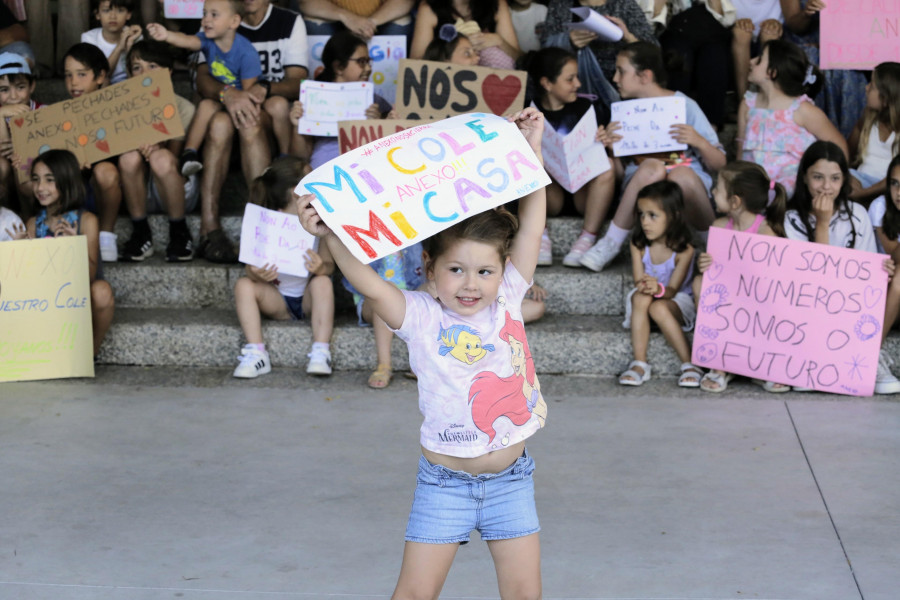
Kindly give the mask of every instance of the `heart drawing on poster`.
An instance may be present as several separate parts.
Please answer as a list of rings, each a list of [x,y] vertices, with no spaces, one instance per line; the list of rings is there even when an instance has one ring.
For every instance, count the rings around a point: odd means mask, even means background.
[[[482,96],[485,102],[493,113],[497,115],[503,115],[517,97],[521,89],[521,81],[514,76],[510,75],[502,79],[497,74],[490,74],[484,80],[482,84]]]

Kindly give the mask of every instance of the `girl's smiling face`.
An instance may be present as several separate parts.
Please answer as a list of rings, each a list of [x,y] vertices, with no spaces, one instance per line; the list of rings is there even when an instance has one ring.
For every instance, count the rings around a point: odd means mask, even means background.
[[[102,70],[99,76],[95,75],[92,69],[88,67],[74,58],[70,56],[65,58],[64,69],[66,89],[72,98],[80,97],[81,95],[95,91],[103,85],[106,73]]]
[[[896,166],[891,172],[888,179],[888,186],[890,198],[896,208],[897,207],[900,211],[900,166]]]
[[[840,165],[836,162],[820,159],[811,165],[805,174],[803,178],[809,192],[810,197],[813,198],[823,195],[833,200],[837,197],[842,188],[844,180],[842,171]]]
[[[461,36],[450,58],[450,63],[465,66],[477,66],[479,62],[480,57],[478,52],[471,43],[468,38]]]
[[[336,71],[335,82],[345,82],[368,81],[372,71],[371,62],[367,46],[358,46],[355,51],[348,60],[347,65],[342,69]]]
[[[668,223],[666,214],[658,200],[651,198],[639,198],[637,202],[638,210],[638,216],[641,227],[648,241],[653,242],[664,238]]]
[[[58,203],[60,198],[55,176],[45,163],[41,162],[36,162],[33,167],[31,180],[33,193],[39,204],[48,209]]]
[[[541,84],[544,88],[548,96],[554,98],[558,103],[567,104],[574,102],[577,98],[577,92],[581,85],[577,75],[577,61],[571,60],[566,62],[555,80],[551,82],[546,78],[541,78]]]
[[[472,315],[493,303],[496,298],[503,274],[503,264],[499,253],[495,246],[487,243],[466,239],[462,239],[457,241],[442,254],[435,259],[429,270],[428,277],[433,280],[438,297],[447,308],[460,315]]]

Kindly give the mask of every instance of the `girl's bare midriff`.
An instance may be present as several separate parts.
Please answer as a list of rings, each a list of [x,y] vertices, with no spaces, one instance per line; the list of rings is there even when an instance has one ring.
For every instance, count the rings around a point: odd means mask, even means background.
[[[499,473],[514,463],[524,453],[525,442],[523,441],[514,445],[473,458],[463,458],[440,454],[422,448],[423,455],[430,463],[443,466],[456,471],[462,471],[474,475],[489,473]]]

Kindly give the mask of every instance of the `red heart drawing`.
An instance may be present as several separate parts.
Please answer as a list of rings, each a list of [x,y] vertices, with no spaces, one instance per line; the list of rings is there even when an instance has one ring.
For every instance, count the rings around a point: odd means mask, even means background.
[[[160,93],[160,89],[158,86],[155,91],[151,92],[151,94],[155,97],[159,97]]]
[[[509,75],[502,79],[497,74],[491,74],[486,77],[482,85],[482,96],[492,112],[497,115],[502,115],[511,105],[516,98],[522,86],[521,82],[515,75]]]
[[[17,118],[19,119],[14,119],[14,122],[16,126],[21,128],[24,122],[24,119],[22,118]]]
[[[104,152],[109,153],[110,151],[108,142],[105,140],[100,140],[95,143],[95,147],[96,147]]]
[[[158,123],[153,123],[152,126],[155,129],[166,135],[169,135],[169,132],[166,127],[164,123],[160,122]]]

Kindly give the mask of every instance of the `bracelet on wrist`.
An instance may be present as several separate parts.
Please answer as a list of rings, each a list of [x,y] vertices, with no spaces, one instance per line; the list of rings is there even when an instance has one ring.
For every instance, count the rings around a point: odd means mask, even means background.
[[[225,100],[225,94],[228,90],[233,88],[234,86],[226,84],[220,91],[219,94],[219,100],[221,104],[224,104]]]
[[[653,296],[655,298],[661,298],[664,296],[666,289],[664,285],[660,282],[658,282],[659,289],[658,293]]]

